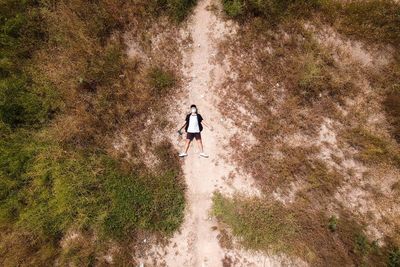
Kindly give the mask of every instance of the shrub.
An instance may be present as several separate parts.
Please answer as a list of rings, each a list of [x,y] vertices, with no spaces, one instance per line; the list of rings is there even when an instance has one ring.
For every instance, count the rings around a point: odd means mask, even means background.
[[[331,232],[335,232],[337,229],[337,222],[338,224],[337,218],[336,216],[332,216],[329,218],[328,227]]]
[[[354,95],[356,88],[352,82],[346,76],[337,74],[338,71],[332,63],[333,61],[331,57],[324,54],[324,51],[320,51],[320,48],[316,47],[312,47],[313,53],[305,58],[304,66],[301,68],[298,79],[298,85],[295,91],[295,94],[300,97],[301,102],[305,104],[309,104],[324,98],[329,97],[342,104],[346,97]]]
[[[362,254],[363,255],[367,255],[369,252],[371,248],[371,245],[365,235],[361,233],[357,233],[355,236],[355,248],[357,252]]]
[[[161,14],[165,14],[167,15],[175,21],[179,23],[183,21],[187,16],[191,10],[194,5],[196,4],[196,0],[154,0],[149,3],[146,3],[147,9],[152,13],[157,15]]]
[[[27,78],[24,77],[16,78],[3,79],[0,83],[0,120],[13,127],[27,126],[36,127],[41,125],[48,120],[57,109],[58,107],[56,94],[51,87],[38,87],[38,85],[30,83]]]

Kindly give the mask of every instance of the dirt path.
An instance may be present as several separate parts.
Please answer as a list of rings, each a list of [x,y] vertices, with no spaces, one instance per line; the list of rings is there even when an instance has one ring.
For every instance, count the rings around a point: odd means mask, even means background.
[[[200,0],[197,5],[189,25],[189,29],[193,42],[191,51],[184,53],[185,75],[188,79],[186,109],[192,103],[196,104],[205,120],[212,124],[214,128],[213,133],[206,129],[203,133],[203,141],[206,152],[211,156],[207,159],[199,158],[197,146],[192,145],[183,167],[188,188],[187,193],[188,206],[183,227],[181,233],[175,236],[172,241],[172,247],[168,249],[165,259],[168,266],[222,266],[222,260],[225,254],[218,241],[218,233],[215,220],[209,214],[212,203],[213,192],[218,189],[226,193],[232,193],[236,189],[243,191],[253,190],[248,181],[243,182],[233,178],[232,185],[228,186],[224,181],[235,168],[217,157],[223,156],[224,146],[231,134],[227,128],[227,124],[219,113],[216,106],[218,98],[214,91],[220,76],[223,75],[222,67],[212,63],[213,59],[217,52],[215,45],[219,38],[223,38],[223,34],[226,30],[224,23],[217,18],[208,8],[212,0]],[[184,113],[180,116],[184,118]],[[182,141],[180,150],[184,142]]]
[[[225,76],[230,74],[228,66],[216,62],[215,58],[218,53],[217,43],[227,34],[235,34],[235,26],[227,24],[217,16],[210,7],[213,0],[199,0],[188,23],[188,27],[181,34],[191,36],[193,41],[190,47],[183,49],[183,74],[185,78],[185,98],[176,101],[177,111],[172,120],[183,124],[185,115],[189,110],[190,104],[196,104],[205,121],[213,125],[214,131],[205,128],[202,134],[205,151],[211,156],[207,159],[199,157],[199,152],[197,144],[192,144],[187,156],[184,160],[183,169],[187,187],[187,204],[184,222],[179,232],[174,235],[166,247],[153,246],[141,260],[147,265],[186,266],[280,266],[281,258],[246,251],[238,247],[228,249],[221,247],[218,239],[220,234],[216,219],[210,215],[213,193],[218,190],[225,195],[231,195],[236,193],[256,195],[261,195],[252,178],[243,174],[231,163],[227,160],[232,152],[228,145],[230,138],[235,134],[240,133],[229,118],[224,118],[218,110],[217,105],[221,100],[216,92]],[[177,149],[182,150],[184,146],[184,139],[176,143]],[[176,136],[171,136],[171,141],[176,141]]]
[[[214,131],[205,128],[202,134],[205,151],[211,156],[207,159],[200,158],[197,145],[193,144],[189,151],[189,156],[185,160],[183,168],[188,188],[187,193],[187,208],[185,216],[185,221],[179,234],[175,235],[166,251],[165,260],[167,266],[222,266],[229,252],[220,246],[218,239],[217,221],[210,214],[213,193],[218,190],[224,194],[231,194],[238,192],[249,194],[259,194],[251,178],[238,174],[234,166],[222,159],[229,156],[229,151],[226,147],[230,138],[235,132],[235,128],[229,120],[222,117],[217,108],[217,104],[220,100],[217,95],[216,90],[224,77],[226,68],[216,63],[214,59],[218,51],[216,45],[227,34],[234,31],[234,27],[227,25],[213,13],[210,8],[211,0],[200,0],[197,5],[189,22],[188,30],[192,38],[192,49],[183,52],[184,68],[183,72],[187,80],[187,98],[183,106],[185,110],[179,115],[183,119],[191,104],[196,104],[205,121],[213,125]],[[239,258],[236,252],[231,251],[230,257]],[[240,255],[239,263],[244,259],[244,255]],[[184,140],[179,145],[179,149],[183,148]],[[248,264],[253,260],[248,259]]]

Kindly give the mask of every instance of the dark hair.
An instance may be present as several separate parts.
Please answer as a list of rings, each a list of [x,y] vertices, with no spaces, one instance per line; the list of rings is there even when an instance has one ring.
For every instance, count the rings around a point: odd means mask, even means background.
[[[189,107],[192,108],[193,108],[193,107],[197,109],[196,105],[193,104]]]

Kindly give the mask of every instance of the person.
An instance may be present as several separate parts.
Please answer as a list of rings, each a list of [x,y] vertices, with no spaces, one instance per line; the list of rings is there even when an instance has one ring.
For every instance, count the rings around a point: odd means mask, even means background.
[[[196,105],[192,104],[190,108],[191,112],[190,113],[186,115],[185,123],[178,131],[179,134],[183,134],[181,132],[184,127],[187,134],[186,135],[186,139],[185,150],[179,154],[180,157],[184,157],[188,155],[187,153],[191,142],[195,138],[199,146],[200,152],[200,156],[203,157],[207,158],[208,156],[204,151],[201,136],[201,132],[203,129],[203,125],[207,127],[208,127],[212,132],[213,128],[205,123],[202,117],[198,112]]]

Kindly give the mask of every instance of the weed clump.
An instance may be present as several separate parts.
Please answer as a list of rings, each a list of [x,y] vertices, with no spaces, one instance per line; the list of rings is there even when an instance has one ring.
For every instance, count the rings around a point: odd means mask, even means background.
[[[389,252],[388,263],[387,263],[389,267],[396,267],[400,266],[400,249],[398,248],[394,248]]]
[[[300,97],[302,102],[310,104],[320,99],[328,97],[341,103],[343,103],[344,99],[354,94],[355,86],[349,81],[344,78],[346,77],[337,77],[335,74],[335,68],[321,58],[316,58],[312,57],[306,60],[303,70],[300,72],[296,94]]]
[[[174,86],[174,85],[176,81],[174,76],[172,72],[170,71],[166,71],[163,69],[159,67],[153,67],[149,69],[148,74],[150,82],[150,84],[156,94],[161,95],[165,94],[170,87]]]
[[[358,158],[362,161],[369,164],[374,163],[393,163],[397,166],[399,166],[400,160],[400,155],[394,144],[392,144],[385,139],[375,135],[367,130],[360,128],[355,128],[344,134],[350,145],[354,147],[359,150]]]
[[[331,232],[335,232],[337,229],[337,227],[338,221],[336,216],[332,216],[329,218],[328,227]]]
[[[249,0],[222,0],[224,10],[228,16],[242,20],[247,18],[260,17],[271,24],[276,25],[283,20],[292,17],[301,18],[310,15],[313,10],[317,10],[323,6],[324,1],[318,0],[297,1],[287,0],[289,1],[266,0],[259,1]]]

